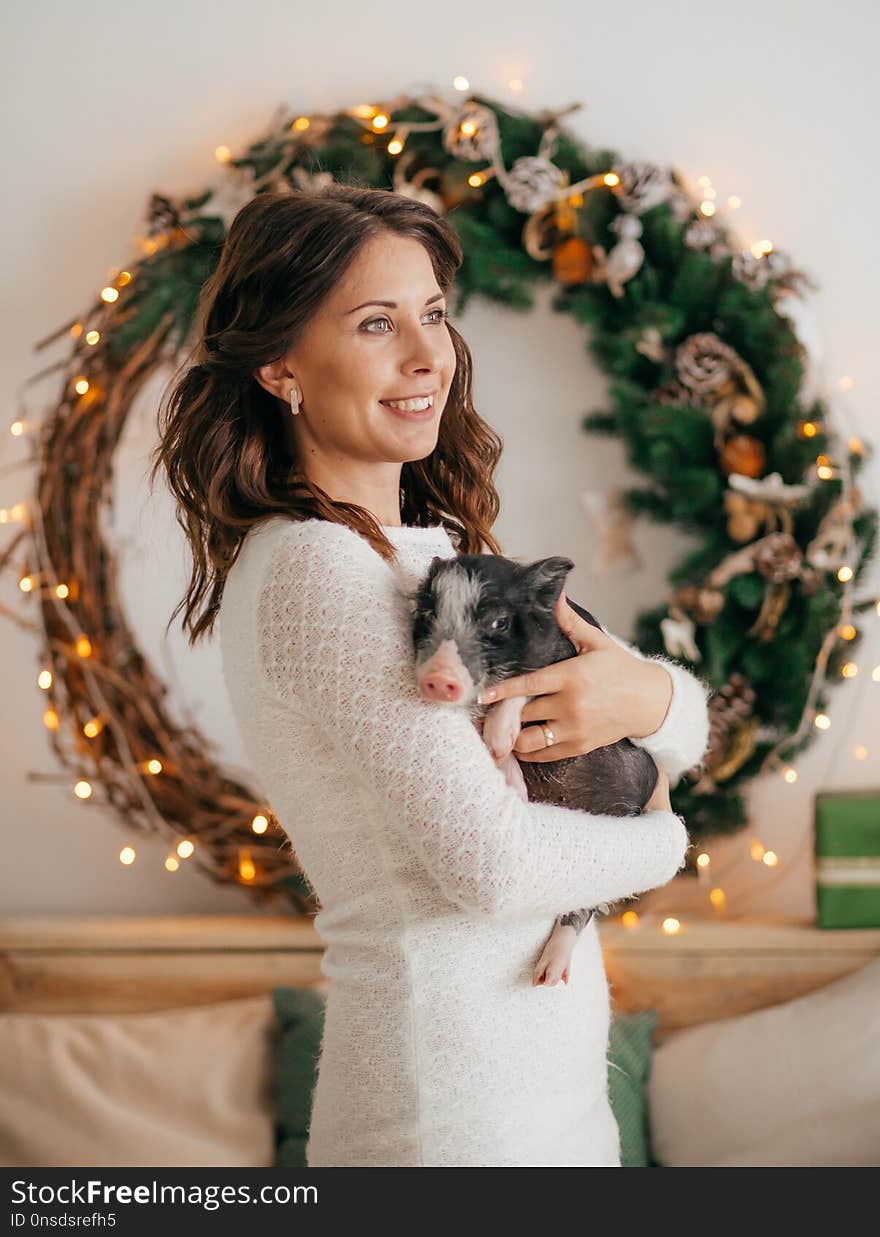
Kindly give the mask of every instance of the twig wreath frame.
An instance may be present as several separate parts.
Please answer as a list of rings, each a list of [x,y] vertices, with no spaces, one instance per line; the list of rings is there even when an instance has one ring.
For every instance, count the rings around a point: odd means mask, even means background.
[[[12,566],[37,613],[32,623],[5,609],[5,614],[42,637],[40,685],[49,697],[44,717],[58,761],[78,778],[74,793],[110,804],[127,828],[162,834],[174,847],[165,864],[171,870],[189,856],[216,881],[246,885],[260,901],[280,895],[305,914],[316,910],[315,899],[277,818],[253,791],[219,767],[199,730],[174,723],[164,702],[168,691],[133,641],[117,593],[114,555],[101,532],[115,450],[136,394],[157,367],[180,362],[188,346],[199,290],[216,265],[229,224],[239,208],[264,189],[314,191],[334,177],[421,198],[454,223],[466,255],[454,290],[459,313],[475,292],[513,307],[531,308],[530,284],[552,277],[559,292],[553,305],[590,327],[589,349],[608,376],[611,408],[584,417],[584,430],[619,436],[651,485],[623,492],[628,512],[675,524],[698,537],[701,545],[671,571],[669,596],[637,619],[636,641],[643,650],[676,656],[711,682],[712,739],[706,759],[673,790],[673,807],[686,817],[693,839],[738,830],[746,821],[739,789],[756,774],[782,767],[815,738],[815,718],[860,633],[851,620],[873,601],[856,602],[852,591],[874,548],[878,513],[866,507],[852,477],[867,454],[863,443],[842,444],[823,400],[801,403],[805,350],[786,314],[786,304],[809,281],[772,247],[742,248],[707,198],[690,192],[679,173],[585,147],[559,123],[569,111],[523,115],[477,95],[449,100],[428,91],[325,115],[276,114],[267,132],[239,157],[217,150],[225,171],[220,185],[180,202],[153,194],[140,253],[78,317],[37,344],[38,350],[68,334],[71,354],[24,385],[63,369],[61,392],[33,435],[37,478],[33,499],[1,514],[4,522],[22,523],[0,555],[0,569]]]

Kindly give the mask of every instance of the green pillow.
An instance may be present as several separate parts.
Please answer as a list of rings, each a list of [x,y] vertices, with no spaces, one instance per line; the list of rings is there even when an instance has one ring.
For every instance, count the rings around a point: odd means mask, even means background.
[[[614,1015],[611,1020],[608,1052],[609,1070],[609,1100],[620,1131],[621,1163],[622,1167],[647,1167],[658,1166],[653,1160],[651,1153],[649,1119],[645,1090],[651,1067],[652,1037],[658,1018],[654,1010],[628,1015]]]
[[[275,1013],[280,1029],[274,1068],[276,1167],[307,1168],[305,1152],[310,1119],[312,1094],[316,1080],[324,1016],[325,997],[319,991],[289,987],[277,987],[272,992]]]
[[[276,1112],[275,1117],[276,1167],[306,1168],[305,1151],[323,1027],[325,996],[316,990],[280,987],[273,990],[274,1010],[281,1029],[274,1071]],[[612,1016],[609,1037],[609,1093],[611,1105],[620,1130],[622,1167],[657,1166],[651,1158],[646,1103],[644,1090],[650,1070],[652,1034],[657,1022],[656,1012],[648,1011],[641,1014]]]

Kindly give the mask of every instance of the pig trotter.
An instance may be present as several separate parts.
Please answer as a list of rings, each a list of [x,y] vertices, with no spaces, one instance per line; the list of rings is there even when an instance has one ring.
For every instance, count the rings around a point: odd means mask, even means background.
[[[496,762],[497,766],[502,770],[508,783],[515,788],[523,801],[528,802],[528,791],[520,765],[515,755],[511,752]]]
[[[482,732],[483,738],[496,761],[512,752],[520,732],[522,711],[529,697],[508,697],[489,708],[485,716]]]
[[[572,954],[579,935],[577,929],[571,925],[565,925],[557,921],[552,933],[545,946],[533,973],[532,986],[554,986],[561,980],[569,984]]]

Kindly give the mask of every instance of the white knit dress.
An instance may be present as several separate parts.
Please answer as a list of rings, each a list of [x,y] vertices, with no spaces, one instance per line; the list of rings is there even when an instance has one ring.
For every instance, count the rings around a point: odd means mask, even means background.
[[[619,1133],[606,1095],[609,992],[594,918],[575,947],[570,984],[533,987],[532,971],[558,914],[665,884],[682,865],[689,839],[679,816],[654,810],[633,818],[606,817],[522,800],[497,767],[466,712],[422,701],[416,688],[409,616],[396,573],[361,536],[346,527],[315,519],[297,522],[280,515],[251,530],[227,579],[219,619],[223,671],[238,731],[262,787],[322,904],[314,925],[326,946],[320,969],[330,980],[307,1152],[308,1166],[619,1166]],[[705,751],[708,734],[705,686],[682,667],[667,663],[675,687],[662,729],[640,742],[675,779]],[[456,551],[444,526],[382,526],[399,553],[406,584],[421,578],[434,556],[451,557]]]

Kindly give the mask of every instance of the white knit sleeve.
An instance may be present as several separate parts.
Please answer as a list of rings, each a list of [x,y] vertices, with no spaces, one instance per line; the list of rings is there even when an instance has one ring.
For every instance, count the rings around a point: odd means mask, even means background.
[[[631,741],[646,750],[666,773],[672,786],[679,780],[682,774],[700,761],[707,749],[709,734],[708,698],[712,689],[698,677],[679,664],[661,655],[649,656],[610,632],[605,632],[616,643],[641,660],[655,662],[662,665],[670,675],[672,682],[672,697],[664,720],[659,728],[650,735],[639,737],[631,737]]]
[[[259,594],[258,635],[260,672],[283,706],[306,712],[334,746],[353,777],[387,804],[387,827],[405,835],[450,901],[473,913],[490,915],[559,914],[570,908],[616,900],[669,882],[682,865],[689,840],[683,821],[674,813],[651,810],[633,818],[595,815],[553,805],[524,802],[504,778],[465,710],[422,700],[416,687],[409,607],[394,569],[356,532],[333,522],[310,519],[285,527],[271,555]]]

